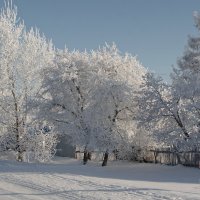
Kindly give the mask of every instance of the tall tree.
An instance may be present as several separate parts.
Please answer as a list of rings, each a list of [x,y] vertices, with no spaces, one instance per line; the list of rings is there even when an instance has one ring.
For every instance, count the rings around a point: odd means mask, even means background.
[[[164,83],[160,77],[155,77],[152,73],[148,73],[145,79],[142,89],[142,96],[140,93],[138,100],[140,103],[140,112],[138,116],[142,126],[146,125],[152,130],[151,134],[162,144],[169,145],[180,151],[183,150],[195,150],[199,148],[200,140],[199,122],[200,122],[200,57],[200,37],[192,37],[190,36],[184,53],[182,57],[178,59],[178,65],[173,70],[171,74],[171,83],[169,84]],[[200,31],[200,15],[196,12],[194,15],[196,28]]]
[[[178,64],[176,68],[174,68],[172,75],[171,73],[173,87],[175,88],[176,92],[181,97],[184,102],[184,108],[187,113],[187,118],[190,119],[188,123],[188,126],[190,130],[191,136],[191,140],[194,147],[195,148],[199,148],[200,134],[199,130],[200,118],[200,62],[200,37],[198,36],[196,37],[190,36],[186,47],[182,57],[178,59]],[[200,31],[200,16],[196,11],[194,14],[195,24],[196,28]]]
[[[93,109],[94,111],[92,120],[95,128],[94,132],[97,132],[98,143],[95,145],[100,149],[105,152],[105,155],[111,151],[118,152],[118,157],[124,158],[127,154],[127,150],[128,150],[131,144],[130,137],[136,134],[137,130],[136,125],[133,118],[137,111],[138,106],[134,100],[135,94],[138,90],[142,82],[142,76],[147,72],[139,62],[136,57],[126,54],[127,55],[122,55],[117,48],[115,44],[111,46],[107,45],[99,50],[93,52],[93,59],[100,65],[98,68],[101,75],[101,80],[93,96],[94,102]],[[97,126],[99,128],[96,130]]]
[[[22,151],[24,151],[21,144],[22,139],[26,132],[31,117],[29,107],[32,100],[37,94],[40,88],[41,82],[41,70],[51,64],[53,59],[53,53],[52,44],[46,41],[45,37],[40,35],[39,31],[32,29],[28,32],[23,22],[17,19],[17,7],[7,4],[0,14],[0,90],[1,94],[0,99],[0,107],[1,115],[0,122],[2,134],[11,134],[13,144],[6,148],[12,148],[18,151],[18,160],[22,160]]]
[[[88,108],[90,105],[89,97],[95,84],[96,78],[95,70],[91,68],[89,57],[88,53],[81,53],[77,51],[71,52],[67,50],[61,51],[57,51],[55,62],[55,67],[51,68],[51,66],[46,72],[47,76],[44,77],[43,86],[43,90],[41,94],[41,103],[40,104],[42,112],[39,116],[46,118],[50,121],[56,125],[57,129],[60,133],[68,134],[72,141],[70,141],[74,144],[87,149],[90,142],[91,133],[90,132],[90,123],[88,117]]]
[[[49,75],[44,78],[42,99],[45,99],[44,104],[47,113],[51,112],[52,113],[47,115],[50,116],[50,120],[57,124],[57,127],[71,136],[74,144],[83,147],[83,149],[100,149],[104,151],[108,150],[113,150],[119,142],[119,138],[125,138],[124,135],[127,135],[129,126],[129,133],[131,132],[134,126],[132,122],[133,114],[133,101],[134,91],[138,89],[141,83],[143,74],[145,74],[145,70],[138,61],[137,58],[130,55],[121,55],[115,45],[107,46],[91,52],[80,52],[76,51],[70,52],[66,50],[58,52],[56,58],[56,67],[48,69],[47,74]]]

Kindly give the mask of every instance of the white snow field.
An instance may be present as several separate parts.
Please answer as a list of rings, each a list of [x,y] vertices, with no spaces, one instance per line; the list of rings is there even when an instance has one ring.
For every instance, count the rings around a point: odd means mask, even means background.
[[[189,199],[193,200],[200,199],[200,169],[191,168],[180,166],[166,166],[158,164],[150,164],[116,161],[109,162],[107,167],[101,167],[100,163],[91,162],[87,165],[82,165],[81,161],[67,158],[60,158],[56,157],[52,162],[47,164],[31,163],[24,163],[8,160],[0,160],[0,200],[52,200],[68,200],[85,199],[90,200],[101,199],[138,200],[142,199],[149,200],[176,200]]]

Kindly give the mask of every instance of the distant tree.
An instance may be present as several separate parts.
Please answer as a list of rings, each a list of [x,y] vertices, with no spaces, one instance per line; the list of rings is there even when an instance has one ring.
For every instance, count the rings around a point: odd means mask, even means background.
[[[188,43],[185,50],[184,54],[178,61],[178,68],[182,70],[182,71],[189,70],[190,72],[194,72],[194,73],[198,72],[199,74],[200,70],[200,37],[194,37],[190,36],[188,39]],[[199,32],[200,30],[200,16],[198,12],[194,12],[194,15],[195,25],[198,30]]]
[[[178,66],[174,68],[171,74],[171,83],[169,84],[164,83],[160,77],[157,77],[151,73],[148,73],[146,77],[140,94],[138,100],[140,103],[140,108],[139,119],[142,126],[146,125],[146,127],[152,131],[151,133],[159,142],[172,147],[179,151],[186,150],[196,150],[199,148],[200,140],[199,122],[200,122],[200,61],[200,37],[189,37],[187,46],[182,57],[178,59]],[[194,14],[195,20],[195,24],[198,30],[200,30],[200,16],[196,11]]]
[[[185,49],[185,51],[182,57],[178,59],[178,66],[174,69],[172,75],[171,73],[173,87],[175,88],[177,94],[181,97],[184,102],[184,109],[187,114],[189,120],[188,125],[191,135],[191,139],[190,143],[193,144],[194,148],[199,148],[200,134],[199,130],[200,116],[200,37],[194,37],[190,36],[188,40],[188,43]],[[199,32],[200,29],[200,16],[196,11],[194,14],[195,24]]]

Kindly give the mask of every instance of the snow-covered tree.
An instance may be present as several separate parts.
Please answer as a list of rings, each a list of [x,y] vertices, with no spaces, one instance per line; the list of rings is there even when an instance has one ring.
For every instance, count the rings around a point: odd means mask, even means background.
[[[107,46],[91,52],[83,52],[75,51],[71,52],[67,50],[57,52],[56,61],[56,66],[47,70],[48,76],[45,77],[43,84],[43,91],[41,100],[44,103],[40,105],[46,108],[45,116],[50,116],[50,120],[56,124],[58,129],[63,132],[70,135],[74,144],[84,149],[91,150],[98,149],[104,151],[117,149],[120,145],[125,147],[125,141],[127,142],[128,133],[134,132],[135,126],[132,119],[136,108],[133,101],[134,92],[138,89],[146,70],[141,65],[136,58],[130,55],[121,55],[115,45]]]
[[[172,75],[171,73],[172,80],[172,84],[175,89],[177,94],[181,97],[182,101],[184,101],[184,109],[186,113],[187,111],[187,118],[189,119],[187,125],[189,127],[190,131],[191,143],[193,144],[194,148],[199,148],[200,134],[199,130],[200,114],[200,58],[200,38],[199,36],[195,37],[190,36],[188,40],[188,43],[185,49],[185,51],[183,55],[178,61],[178,66],[174,69]],[[198,30],[200,30],[200,16],[196,11],[194,14],[195,22],[195,24]]]
[[[182,57],[178,61],[178,66],[174,68],[171,74],[172,81],[170,84],[164,83],[160,77],[157,77],[151,73],[148,73],[145,79],[143,87],[138,99],[140,103],[140,108],[139,119],[142,126],[145,124],[151,134],[156,138],[159,143],[173,147],[178,151],[187,150],[195,150],[199,148],[200,140],[199,124],[200,120],[200,55],[200,37],[189,37],[188,44]],[[200,30],[200,17],[198,13],[195,13],[195,23],[198,30]]]
[[[20,139],[20,144],[22,147],[22,148],[26,150],[26,152],[23,157],[24,157],[24,160],[28,162],[33,161],[45,162],[50,161],[53,156],[54,156],[56,152],[57,138],[57,133],[53,130],[47,126],[45,126],[40,129],[38,128],[40,127],[35,127],[31,129],[28,129],[21,140]]]
[[[188,70],[192,72],[198,72],[199,74],[200,68],[200,36],[194,37],[190,36],[188,39],[188,43],[185,50],[184,55],[178,61],[178,66],[182,71]],[[200,30],[200,16],[198,12],[194,12],[194,15],[195,25],[198,30],[199,32]]]
[[[89,53],[81,53],[78,51],[69,52],[67,49],[63,51],[59,50],[56,55],[55,62],[55,66],[46,70],[47,77],[44,77],[43,88],[41,95],[42,97],[39,102],[42,112],[39,116],[46,118],[50,121],[56,125],[58,131],[62,134],[68,134],[72,140],[72,144],[88,149],[91,138],[90,127],[90,121],[88,118],[88,108],[90,104],[89,97],[93,88],[95,84],[95,70],[90,67]]]
[[[40,89],[41,83],[42,69],[52,64],[53,56],[53,51],[51,42],[47,42],[46,38],[40,35],[39,31],[32,29],[27,31],[23,21],[18,20],[17,15],[17,8],[8,3],[1,11],[0,16],[0,93],[1,91],[0,100],[0,110],[1,114],[0,121],[1,134],[10,136],[8,141],[12,141],[7,148],[12,148],[18,152],[18,160],[22,160],[22,152],[27,150],[22,148],[21,141],[26,133],[27,127],[31,125],[31,111],[30,106],[32,101],[38,93]]]
[[[145,126],[149,130],[149,134],[153,134],[157,140],[161,145],[177,146],[181,141],[186,141],[189,137],[188,123],[189,119],[186,111],[184,105],[185,103],[181,97],[172,86],[164,82],[161,77],[157,77],[151,73],[147,73],[144,79],[145,80],[139,95],[138,101],[140,106],[140,111],[138,114],[138,119],[140,122],[141,126]]]
[[[130,137],[136,134],[137,130],[136,125],[133,118],[137,111],[138,107],[134,99],[135,92],[138,90],[142,82],[142,77],[146,72],[146,71],[139,62],[136,57],[126,54],[127,55],[122,55],[117,48],[115,44],[111,46],[107,45],[106,46],[97,50],[92,52],[92,57],[94,65],[98,62],[99,68],[98,66],[99,71],[97,72],[101,75],[101,79],[98,85],[98,87],[93,95],[93,118],[92,118],[94,129],[93,131],[96,132],[96,138],[98,138],[96,146],[103,151],[107,152],[112,151],[118,152],[118,157],[124,158],[127,154],[127,149],[131,149],[130,144],[131,146]]]

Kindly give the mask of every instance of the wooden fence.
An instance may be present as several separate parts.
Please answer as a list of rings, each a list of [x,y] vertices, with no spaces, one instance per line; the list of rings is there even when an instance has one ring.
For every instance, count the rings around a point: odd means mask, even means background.
[[[187,166],[195,167],[200,168],[200,152],[193,151],[187,152],[178,152],[159,150],[147,150],[144,152],[143,153],[141,149],[140,151],[139,149],[138,154],[136,154],[136,160],[138,160],[144,162],[161,163],[161,164],[174,165],[181,164]]]
[[[137,161],[141,162],[154,163],[159,163],[169,165],[176,165],[181,164],[187,166],[200,168],[200,151],[179,152],[174,152],[167,149],[163,150],[155,149],[154,150],[150,149],[142,148],[144,149],[137,148],[133,148],[131,159]],[[93,150],[92,154],[91,159],[95,161],[99,161],[103,160],[103,158],[104,152],[94,151]],[[83,159],[83,152],[81,151],[76,151],[75,156],[75,158],[79,159]],[[114,153],[110,153],[109,156],[109,160],[115,160],[119,157]]]

